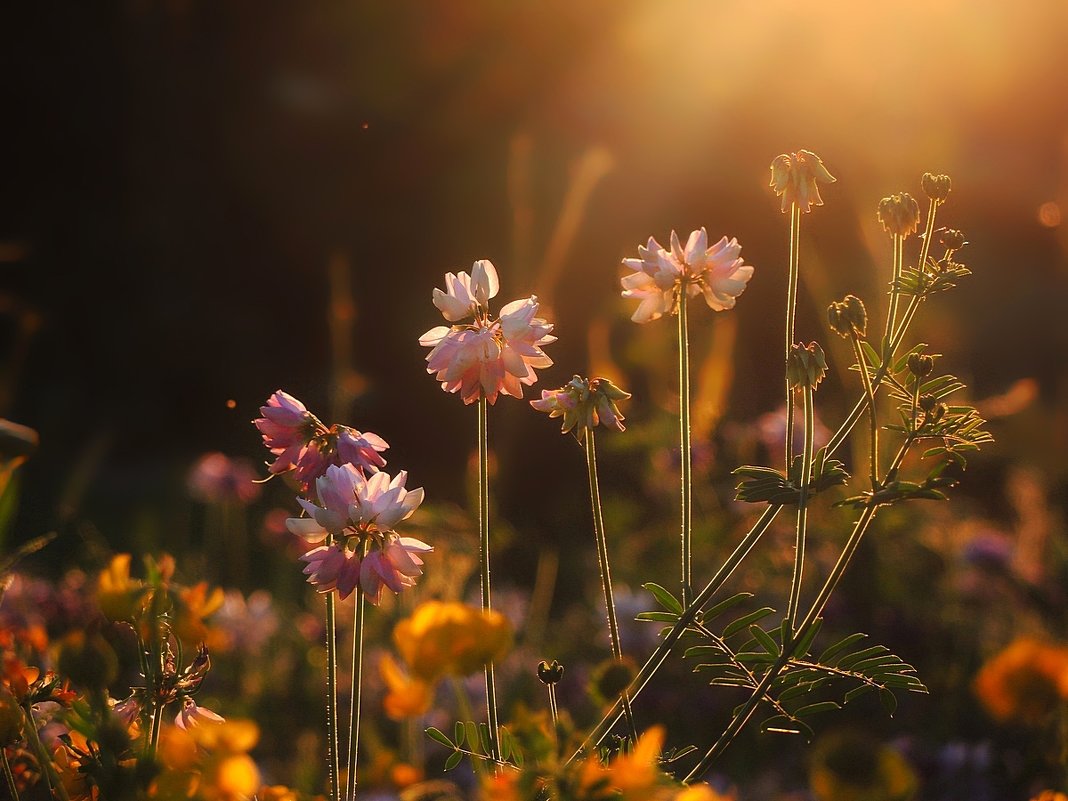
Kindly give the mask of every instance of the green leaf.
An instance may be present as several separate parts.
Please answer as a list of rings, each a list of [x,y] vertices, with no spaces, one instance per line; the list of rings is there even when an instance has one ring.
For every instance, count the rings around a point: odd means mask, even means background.
[[[798,717],[816,714],[826,711],[841,709],[840,705],[834,701],[827,700],[804,706],[796,710],[793,714]]]
[[[778,655],[764,651],[742,651],[735,655],[736,661],[743,664],[769,664],[773,663]]]
[[[761,647],[770,654],[777,657],[780,654],[778,645],[772,637],[764,630],[760,626],[752,625],[749,629],[750,632]]]
[[[463,753],[460,751],[454,751],[447,759],[444,766],[444,771],[449,771],[455,768],[461,761],[463,757]]]
[[[797,658],[803,658],[808,652],[812,643],[822,627],[823,620],[821,617],[816,619],[794,649],[791,655]]]
[[[897,699],[893,692],[887,689],[880,689],[879,692],[880,701],[890,717],[892,718],[897,708]]]
[[[663,607],[677,616],[682,614],[684,610],[680,601],[674,597],[671,593],[661,586],[652,582],[648,582],[641,586],[653,594],[657,601]]]
[[[752,593],[744,592],[740,592],[718,603],[704,613],[703,619],[706,623],[718,617],[731,608],[746,600],[754,597]]]
[[[875,688],[869,684],[863,684],[850,690],[844,695],[843,702],[844,704],[848,704],[857,698],[870,692]]]
[[[818,662],[823,663],[829,663],[836,656],[860,640],[865,639],[868,635],[861,633],[856,633],[846,637],[828,648],[820,655]]]
[[[479,723],[479,729],[480,741],[482,746],[483,752],[488,755],[493,753],[492,752],[489,727],[486,723]]]
[[[798,720],[782,715],[777,715],[765,720],[761,725],[761,732],[766,733],[778,733],[798,735],[803,735],[806,739],[810,739],[813,735],[813,730],[806,724]]]
[[[465,728],[462,721],[456,721],[454,728],[454,741],[457,746],[459,746],[463,744],[465,737]]]
[[[677,621],[679,617],[678,615],[670,612],[649,611],[640,613],[636,616],[635,620],[640,621],[648,621],[673,623]]]
[[[877,655],[888,653],[888,649],[884,646],[880,645],[876,645],[847,655],[838,660],[837,666],[843,669],[849,669],[853,665]]]
[[[425,730],[425,734],[431,739],[448,748],[453,749],[454,745],[445,734],[435,727],[429,727]]]
[[[768,607],[762,607],[762,608],[741,617],[726,626],[722,635],[725,639],[747,628],[754,623],[775,612],[774,608]]]
[[[470,750],[477,751],[479,747],[479,733],[477,724],[473,721],[467,721],[464,725],[465,727],[467,743]]]

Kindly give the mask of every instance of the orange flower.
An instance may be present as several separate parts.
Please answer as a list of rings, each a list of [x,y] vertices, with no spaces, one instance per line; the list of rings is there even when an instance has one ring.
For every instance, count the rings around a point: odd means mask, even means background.
[[[116,554],[107,567],[98,576],[96,595],[98,604],[105,615],[110,619],[116,621],[124,621],[131,620],[141,606],[146,589],[143,583],[130,577],[131,554]]]
[[[662,726],[654,726],[642,734],[629,752],[622,753],[615,758],[609,768],[611,785],[622,793],[622,798],[631,801],[646,801],[663,776],[659,768],[658,759],[666,735]]]
[[[1068,647],[1048,644],[1031,638],[1020,637],[983,666],[974,682],[974,691],[992,717],[1002,722],[1012,721],[1028,725],[1041,725],[1058,703],[1068,699]]]
[[[383,703],[387,715],[394,720],[420,716],[429,709],[432,699],[432,688],[427,682],[408,676],[392,658],[384,655],[379,664],[380,673],[388,688],[388,692]]]
[[[193,586],[181,589],[178,594],[181,602],[178,611],[176,627],[180,636],[190,642],[206,642],[210,637],[210,632],[203,621],[219,610],[224,601],[224,594],[221,588],[217,587],[209,593],[207,582],[201,582]]]

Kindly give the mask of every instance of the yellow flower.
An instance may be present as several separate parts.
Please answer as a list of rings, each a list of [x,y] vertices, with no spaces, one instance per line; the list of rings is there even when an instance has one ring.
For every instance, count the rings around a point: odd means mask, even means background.
[[[185,641],[195,643],[204,642],[210,639],[210,632],[203,621],[219,610],[224,601],[224,594],[221,588],[217,587],[209,593],[207,582],[201,582],[193,586],[178,591],[180,603],[178,607],[176,627],[179,634]]]
[[[417,607],[411,617],[401,620],[394,629],[393,638],[399,652],[414,674],[427,681],[432,681],[443,675],[468,675],[481,669],[487,662],[499,660],[511,646],[511,629],[503,615],[497,612],[485,612],[460,603],[429,601]]]
[[[974,681],[974,691],[991,716],[1002,722],[1013,721],[1028,725],[1040,725],[1059,702],[1068,699],[1068,647],[1053,645],[1030,638],[1023,637],[1016,640],[984,665]]]
[[[432,687],[427,682],[408,676],[392,658],[384,655],[379,664],[380,673],[389,691],[383,702],[386,713],[390,718],[397,720],[422,715],[429,709],[432,699]]]
[[[905,759],[896,750],[856,733],[839,732],[823,738],[814,750],[810,775],[810,786],[818,801],[906,801],[914,796],[918,784],[916,774]]]
[[[201,781],[200,794],[206,801],[248,801],[260,786],[260,775],[255,763],[247,754],[229,754],[209,759]]]
[[[98,604],[106,617],[114,621],[125,621],[132,620],[142,604],[146,589],[141,581],[131,579],[130,574],[131,554],[116,554],[98,577],[96,595]]]
[[[733,795],[724,795],[717,792],[709,785],[703,783],[691,785],[680,790],[677,794],[673,796],[672,801],[734,801]]]

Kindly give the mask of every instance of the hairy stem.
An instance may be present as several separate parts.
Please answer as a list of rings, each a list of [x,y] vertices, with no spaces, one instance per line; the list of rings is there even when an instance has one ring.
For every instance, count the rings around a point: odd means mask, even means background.
[[[9,795],[12,801],[20,801],[16,783],[12,771],[9,759],[5,747],[0,746],[0,757],[2,757],[2,762],[3,770]]]
[[[869,430],[869,446],[870,450],[869,465],[869,474],[873,492],[878,482],[878,427],[874,391],[864,355],[860,343],[859,337],[854,330],[850,336],[859,371],[862,379],[866,403],[868,409],[870,425]]]
[[[795,337],[795,324],[797,293],[799,274],[799,231],[801,210],[797,203],[791,203],[791,212],[789,243],[788,286],[784,368],[788,362]],[[786,384],[786,426],[785,449],[785,471],[789,473],[793,459],[795,399],[788,378]]]
[[[481,606],[484,612],[491,611],[489,520],[488,437],[488,402],[484,394],[478,401],[479,523],[480,576]],[[498,714],[495,689],[493,662],[487,662],[485,666],[485,676],[487,713],[492,759],[500,763],[500,755],[498,735]]]
[[[804,557],[808,515],[809,486],[811,482],[811,470],[813,454],[814,428],[813,388],[806,385],[803,389],[804,419],[804,439],[800,481],[800,488],[796,528],[795,557],[788,606],[787,616],[791,633],[795,630],[796,626],[804,563]]]
[[[690,412],[690,379],[687,310],[688,301],[685,283],[680,290],[678,317],[680,407],[681,510],[681,590],[682,602],[685,607],[691,596],[692,496],[692,471]]]
[[[607,617],[613,658],[617,661],[622,661],[623,655],[612,586],[608,551],[599,490],[594,429],[585,428],[585,445],[593,520],[602,589],[607,612]],[[637,742],[637,734],[629,698],[625,691],[621,699],[629,733],[633,742]],[[553,685],[550,685],[550,693],[555,695]]]
[[[336,594],[331,591],[325,596],[325,609],[327,664],[327,731],[328,773],[331,801],[341,801],[341,792],[339,777],[339,759],[337,697],[337,659],[336,636]],[[328,535],[327,544],[332,544],[332,536]]]
[[[346,777],[347,788],[346,797],[351,801],[355,801],[358,780],[357,775],[362,687],[363,637],[365,609],[365,598],[361,589],[357,586],[355,601],[350,694],[350,707],[347,768]],[[366,555],[361,546],[361,557]]]
[[[890,293],[890,297],[885,326],[883,356],[884,363],[888,362],[891,336],[895,330],[896,324],[897,309],[900,295],[899,285],[901,277],[903,262],[903,246],[904,238],[898,234],[892,234],[893,253],[892,257],[893,267],[893,278]]]

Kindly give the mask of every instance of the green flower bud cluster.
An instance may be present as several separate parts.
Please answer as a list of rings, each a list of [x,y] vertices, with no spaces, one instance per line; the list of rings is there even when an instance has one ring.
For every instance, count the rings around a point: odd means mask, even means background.
[[[920,218],[920,208],[916,200],[910,194],[902,192],[894,194],[881,200],[878,209],[878,218],[887,232],[904,238],[917,230]]]
[[[844,337],[849,337],[855,334],[861,337],[866,335],[867,314],[863,303],[856,295],[848,294],[840,301],[832,302],[828,308],[828,319],[830,327],[834,332]]]
[[[815,390],[825,375],[827,367],[824,352],[818,343],[810,342],[807,346],[799,343],[792,346],[787,366],[787,379],[792,389],[807,388]]]

